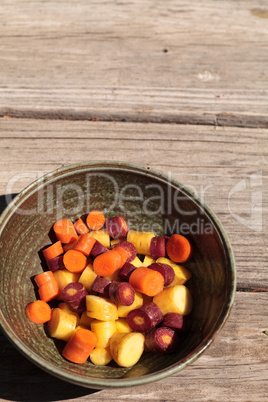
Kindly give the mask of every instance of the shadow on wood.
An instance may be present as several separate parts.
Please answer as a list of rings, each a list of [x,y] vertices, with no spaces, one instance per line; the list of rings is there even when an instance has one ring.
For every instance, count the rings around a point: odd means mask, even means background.
[[[38,368],[20,354],[2,334],[0,334],[0,400],[25,401],[29,402],[56,401],[76,398],[99,391],[81,387],[66,382],[56,378]]]

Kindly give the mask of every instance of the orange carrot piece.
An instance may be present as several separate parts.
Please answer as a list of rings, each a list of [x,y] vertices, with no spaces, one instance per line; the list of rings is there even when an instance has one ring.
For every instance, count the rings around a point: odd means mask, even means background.
[[[148,296],[155,296],[163,290],[164,286],[164,279],[163,275],[158,272],[146,267],[137,267],[131,274],[129,278],[129,283],[133,286],[135,290]]]
[[[124,248],[119,246],[117,248],[116,246],[116,251],[118,252],[121,257],[121,264],[120,262],[121,267],[125,264],[129,256],[129,252]]]
[[[35,282],[38,287],[39,287],[45,284],[51,282],[49,281],[54,281],[55,279],[54,275],[52,271],[46,271],[39,274],[37,274],[34,279]]]
[[[173,234],[169,239],[167,242],[166,246],[166,250],[168,255],[171,260],[178,263],[182,263],[186,262],[191,258],[192,252],[192,247],[188,239],[181,235],[177,234]]]
[[[81,252],[86,256],[88,256],[90,253],[96,241],[96,239],[95,239],[87,233],[79,236],[77,243],[74,245],[73,250],[76,250]]]
[[[68,251],[69,250],[73,249],[78,240],[79,239],[75,240],[63,245],[63,249],[64,253]]]
[[[100,276],[108,276],[112,275],[112,274],[123,266],[127,257],[127,253],[124,249],[125,254],[125,258],[122,257],[123,253],[122,251],[121,253],[122,248],[118,247],[115,248],[107,251],[99,255],[94,259],[93,264],[93,269],[96,274]]]
[[[97,335],[93,332],[87,329],[81,328],[78,328],[66,344],[62,351],[62,356],[73,363],[77,363],[81,364],[85,363],[92,351],[95,347],[98,341]]]
[[[47,261],[56,257],[64,253],[61,242],[62,241],[58,241],[56,242],[50,246],[43,250],[43,253],[44,257],[46,260]]]
[[[75,229],[79,236],[80,235],[90,232],[89,231],[89,230],[87,226],[80,217],[74,224]]]
[[[50,281],[40,286],[38,290],[39,295],[40,299],[46,302],[50,301],[58,297],[59,295],[59,288],[56,280],[54,277],[55,281]]]
[[[83,271],[87,265],[87,259],[85,255],[80,251],[76,250],[69,250],[64,254],[63,259],[63,261],[65,268],[71,272],[75,273],[79,273]]]
[[[37,324],[42,324],[50,320],[52,315],[52,311],[50,307],[45,301],[41,300],[37,300],[35,301],[30,303],[26,306],[25,311],[27,317],[32,323]]]
[[[105,221],[105,217],[103,213],[99,211],[95,210],[92,210],[88,215],[86,219],[87,226],[91,229],[93,230],[97,230],[101,229],[104,225]]]
[[[69,243],[77,239],[78,235],[75,229],[74,225],[71,220],[67,219],[63,219],[58,221],[53,225],[53,229],[58,240],[59,240],[63,243]]]

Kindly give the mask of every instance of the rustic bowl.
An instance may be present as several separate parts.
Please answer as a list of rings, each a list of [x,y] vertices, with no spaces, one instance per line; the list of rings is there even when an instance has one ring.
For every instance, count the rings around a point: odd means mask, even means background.
[[[61,168],[35,181],[20,193],[8,206],[0,218],[0,320],[3,332],[18,350],[35,364],[51,374],[62,379],[81,386],[100,389],[140,385],[162,379],[181,370],[191,363],[210,345],[224,325],[233,303],[236,286],[236,278],[234,258],[229,241],[219,221],[212,211],[188,189],[169,175],[147,168],[121,162],[93,162],[73,165]],[[108,217],[120,214],[125,217],[132,229],[148,231],[153,231],[158,235],[179,232],[187,236],[193,244],[194,251],[192,260],[185,265],[192,273],[192,278],[187,284],[192,293],[194,301],[193,311],[188,317],[188,332],[177,352],[170,354],[144,354],[138,363],[130,368],[121,368],[113,364],[106,366],[95,366],[88,361],[83,365],[77,365],[64,360],[59,351],[60,345],[46,335],[44,326],[32,324],[25,316],[25,306],[37,298],[32,279],[36,274],[43,272],[40,250],[51,242],[51,227],[58,218],[67,217],[74,220],[91,209],[100,209]]]

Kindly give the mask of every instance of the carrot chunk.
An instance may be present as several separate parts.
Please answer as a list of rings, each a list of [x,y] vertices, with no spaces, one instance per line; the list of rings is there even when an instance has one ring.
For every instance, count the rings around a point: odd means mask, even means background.
[[[73,249],[81,252],[86,256],[88,256],[90,253],[96,241],[96,239],[95,239],[87,233],[79,236],[78,240],[74,246]]]
[[[26,306],[25,311],[27,317],[32,323],[37,324],[42,324],[49,321],[51,319],[52,311],[50,307],[45,301],[41,300],[37,300],[35,301],[30,303]]]
[[[74,227],[76,231],[78,234],[79,235],[84,234],[89,232],[89,230],[87,226],[81,218],[80,218],[74,223]]]
[[[166,246],[166,250],[168,255],[171,260],[178,263],[182,263],[186,262],[191,258],[192,252],[192,248],[190,243],[187,238],[181,235],[177,234],[173,234],[169,239],[167,242]]]
[[[68,271],[78,273],[82,272],[86,267],[87,265],[87,259],[85,255],[80,251],[76,250],[69,250],[64,254],[63,261],[65,267]]]
[[[46,302],[50,301],[58,297],[59,293],[59,288],[56,280],[54,277],[54,281],[50,281],[39,287],[38,292],[41,300],[45,301]]]
[[[88,358],[90,354],[95,347],[98,341],[97,335],[91,331],[87,329],[79,328],[72,336],[63,349],[62,356],[68,360],[74,363],[78,363],[83,364]]]
[[[37,274],[34,279],[35,282],[38,287],[39,287],[49,282],[54,280],[55,279],[54,275],[52,271],[46,271],[39,274]]]
[[[63,243],[69,243],[77,239],[78,235],[75,229],[74,225],[71,220],[67,219],[63,219],[58,221],[53,225],[53,229],[58,240],[59,240]]]
[[[94,259],[93,264],[93,268],[95,273],[100,276],[109,276],[122,267],[125,263],[127,258],[128,258],[128,254],[127,251],[119,247],[107,251],[99,255]]]
[[[101,211],[93,210],[88,215],[86,219],[86,222],[89,228],[93,230],[97,230],[101,229],[104,225],[105,221],[105,217],[103,213]]]
[[[163,290],[164,284],[164,277],[158,272],[146,267],[139,267],[134,270],[131,274],[129,278],[129,283],[133,286],[135,290],[140,292],[148,296],[155,296]]]
[[[47,261],[59,256],[60,255],[64,252],[62,246],[61,241],[58,241],[56,242],[50,246],[43,250],[43,253],[44,257],[46,260]]]

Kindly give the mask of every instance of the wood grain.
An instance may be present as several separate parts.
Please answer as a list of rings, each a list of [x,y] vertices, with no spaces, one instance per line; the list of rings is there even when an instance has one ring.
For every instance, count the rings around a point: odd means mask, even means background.
[[[81,0],[77,3],[70,0],[51,1],[37,0],[2,0],[0,7],[1,18],[0,31],[1,73],[0,102],[0,115],[17,117],[65,119],[150,122],[250,127],[268,127],[267,60],[268,31],[267,26],[267,4],[266,0],[242,1],[214,1],[154,0],[119,1],[107,0],[101,2]]]
[[[63,165],[93,160],[116,160],[142,164],[165,172],[189,187],[205,202],[211,207],[218,216],[225,228],[234,250],[238,275],[238,289],[243,290],[268,287],[268,262],[267,257],[268,241],[267,168],[268,158],[267,139],[268,129],[216,128],[205,126],[190,126],[152,124],[89,122],[85,121],[63,121],[12,119],[1,118],[0,123],[0,149],[1,153],[0,168],[2,173],[0,177],[0,195],[17,193],[38,177]],[[254,203],[254,194],[260,197],[260,210]],[[255,174],[260,180],[256,187],[251,187],[252,183]],[[237,185],[239,190],[232,194]]]
[[[0,335],[0,400],[30,401],[72,401],[79,400],[79,402],[90,401],[171,401],[183,400],[200,401],[227,401],[263,401],[267,399],[268,391],[267,375],[268,371],[267,355],[268,351],[268,338],[263,332],[267,327],[264,317],[268,316],[268,293],[245,293],[237,292],[235,303],[230,316],[222,331],[216,340],[202,355],[198,360],[179,373],[161,381],[139,387],[114,390],[95,390],[78,387],[59,380],[42,371],[24,358],[4,337]]]

